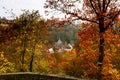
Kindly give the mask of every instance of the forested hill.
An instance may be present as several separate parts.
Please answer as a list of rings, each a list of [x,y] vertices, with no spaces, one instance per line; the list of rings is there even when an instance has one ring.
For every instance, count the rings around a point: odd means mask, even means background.
[[[62,27],[58,28],[53,27],[49,27],[49,30],[51,34],[50,37],[52,40],[56,41],[60,38],[63,42],[69,43],[73,43],[77,41],[78,39],[78,35],[77,34],[78,30],[78,26],[77,26],[63,25]]]
[[[61,24],[63,25],[59,28],[53,27],[55,26],[50,26],[47,28],[46,29],[50,34],[47,36],[43,36],[49,41],[53,41],[53,43],[57,41],[59,38],[65,43],[73,43],[77,41],[78,39],[78,33],[77,35],[79,27],[78,25],[74,25],[66,24],[68,25]],[[14,24],[12,20],[11,22],[9,21],[8,23],[8,20],[3,20],[1,19],[0,23],[1,29],[0,27],[1,37],[0,35],[1,39],[0,38],[1,42],[3,42],[7,40],[7,39],[11,39],[9,38],[16,34],[17,35],[15,32],[19,30],[16,30],[20,27],[24,26],[24,24],[20,24],[19,21],[15,23]],[[4,26],[6,27],[1,27]],[[5,35],[7,36],[4,36]]]

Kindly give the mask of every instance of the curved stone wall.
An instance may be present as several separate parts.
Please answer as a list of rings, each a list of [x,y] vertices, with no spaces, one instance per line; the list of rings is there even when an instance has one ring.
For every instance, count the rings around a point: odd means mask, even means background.
[[[8,73],[0,74],[0,80],[79,80],[79,79],[72,77],[61,76],[55,75],[42,74],[38,73],[26,72],[21,72],[17,73]]]

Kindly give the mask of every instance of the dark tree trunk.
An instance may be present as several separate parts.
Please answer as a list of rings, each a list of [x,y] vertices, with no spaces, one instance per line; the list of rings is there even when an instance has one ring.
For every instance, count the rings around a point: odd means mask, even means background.
[[[26,44],[27,40],[26,37],[26,33],[25,36],[23,40],[23,51],[21,53],[21,67],[20,71],[23,72],[24,72],[24,59],[26,51]]]
[[[35,52],[33,52],[31,58],[29,71],[32,72],[33,70],[33,66],[34,56]]]
[[[99,53],[98,64],[98,75],[97,79],[100,80],[102,80],[102,72],[103,66],[104,54],[105,56],[104,51],[104,39],[103,35],[105,31],[104,24],[104,18],[100,18],[99,21],[99,25],[100,33],[99,31],[100,39],[99,47],[99,51],[100,55]]]
[[[35,42],[33,46],[32,57],[31,55],[30,66],[29,71],[32,72],[33,70],[33,65],[35,52],[35,48],[37,43],[37,39],[35,39]]]

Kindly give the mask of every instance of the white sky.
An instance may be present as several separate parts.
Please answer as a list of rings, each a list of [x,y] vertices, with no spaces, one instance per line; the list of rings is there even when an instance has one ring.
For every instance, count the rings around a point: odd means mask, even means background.
[[[40,15],[44,17],[45,18],[49,18],[53,16],[55,14],[48,15],[50,16],[45,16],[45,12],[44,14],[45,9],[43,7],[46,0],[0,0],[0,17],[5,17],[9,19],[10,18],[12,18],[11,15],[12,17],[11,13],[9,13],[12,8],[14,10],[12,12],[17,16],[18,16],[23,13],[22,12],[21,10],[24,9],[32,11],[34,9],[35,10],[39,10]],[[57,16],[58,17],[64,16],[63,15],[58,13]],[[5,9],[2,8],[5,7]],[[5,13],[6,12],[8,13]]]
[[[45,9],[43,7],[46,0],[0,0],[0,17],[12,18],[10,17],[11,15],[11,13],[9,13],[12,8],[14,10],[12,12],[17,16],[18,16],[23,12],[20,10],[24,9],[32,11],[34,9],[35,10],[39,10],[40,15],[44,17],[45,17],[45,12],[44,14]],[[2,8],[5,7],[5,9]],[[8,13],[5,13],[6,12]]]

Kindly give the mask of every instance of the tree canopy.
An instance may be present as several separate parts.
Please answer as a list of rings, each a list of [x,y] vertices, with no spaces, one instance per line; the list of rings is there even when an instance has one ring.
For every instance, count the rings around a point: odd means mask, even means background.
[[[63,13],[67,13],[65,14],[70,16],[68,18],[69,21],[78,20],[86,21],[90,24],[94,24],[96,26],[92,27],[95,28],[97,26],[99,30],[99,44],[98,49],[99,47],[99,53],[100,53],[98,57],[98,74],[97,72],[98,76],[97,79],[100,80],[102,80],[102,74],[104,62],[104,58],[106,54],[105,51],[105,47],[104,42],[105,44],[105,39],[104,35],[108,28],[113,26],[112,25],[112,24],[119,15],[120,13],[120,4],[119,0],[46,0],[45,7],[46,8],[48,8],[63,12]],[[84,25],[84,29],[88,29],[88,28],[87,24],[85,27]],[[80,34],[79,36],[81,36]]]

